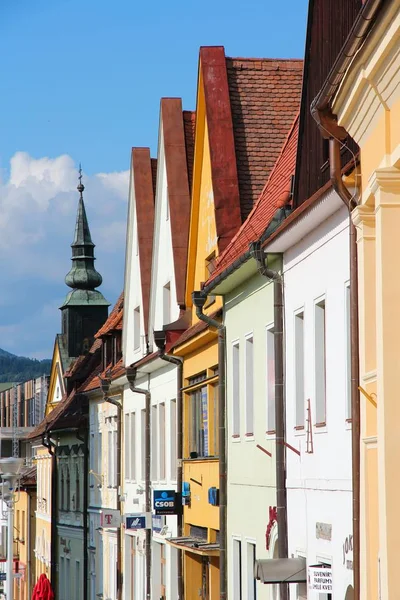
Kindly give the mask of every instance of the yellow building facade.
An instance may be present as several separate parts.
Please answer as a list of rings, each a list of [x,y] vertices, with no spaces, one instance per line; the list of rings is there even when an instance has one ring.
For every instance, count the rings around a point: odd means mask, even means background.
[[[397,546],[400,533],[398,466],[400,456],[398,382],[400,363],[398,344],[400,337],[400,320],[398,314],[400,298],[400,281],[394,269],[400,249],[400,2],[390,2],[383,5],[369,34],[347,70],[331,107],[340,124],[360,146],[361,177],[359,203],[351,215],[357,231],[358,256],[360,359],[361,409],[360,548],[360,598],[367,600],[379,598],[383,600],[395,598],[399,595],[397,577]]]
[[[218,433],[217,421],[218,357],[217,332],[205,327],[201,331],[180,344],[174,352],[183,358],[184,393],[183,398],[183,481],[188,490],[187,503],[184,507],[183,524],[183,536],[199,538],[217,546],[219,527],[219,508],[208,501],[208,490],[213,487],[219,488]],[[186,299],[186,306],[192,310],[192,328],[200,323],[192,304],[191,291],[200,289],[202,284],[208,277],[208,265],[218,252],[208,132],[205,115],[204,92],[200,80],[197,111],[192,210],[191,216]],[[200,597],[217,599],[219,591],[219,549],[198,550],[192,548],[184,551],[184,580],[186,600],[194,600]],[[221,299],[210,302],[205,310],[208,315],[215,314],[221,307]]]

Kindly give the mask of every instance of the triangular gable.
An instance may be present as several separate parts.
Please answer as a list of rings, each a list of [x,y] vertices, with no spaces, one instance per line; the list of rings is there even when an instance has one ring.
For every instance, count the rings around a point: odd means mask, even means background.
[[[66,391],[65,380],[64,378],[66,373],[72,362],[68,357],[64,344],[64,337],[59,333],[56,337],[53,349],[48,391],[46,402],[45,415],[52,411],[55,405],[60,402]]]
[[[190,112],[183,113],[181,99],[177,98],[164,98],[161,100],[157,168],[157,184],[155,204],[155,217],[152,264],[151,269],[150,328],[149,335],[151,340],[153,329],[160,329],[165,325],[178,319],[185,302],[185,283],[187,260],[190,205],[190,187],[189,172],[192,168],[193,152],[193,119]]]
[[[150,150],[146,148],[132,148],[128,214],[124,295],[124,301],[125,305],[123,329],[123,353],[128,363],[133,362],[133,350],[135,355],[146,351],[149,313],[149,307],[151,276],[151,266],[154,220],[154,182],[155,164],[150,157]],[[145,343],[140,345],[139,349],[134,349],[131,340],[134,330],[134,312],[136,307],[140,307],[140,334]]]
[[[196,134],[188,265],[186,303],[191,306],[190,292],[209,276],[199,273],[204,267],[199,264],[199,255],[202,251],[198,246],[199,227],[205,218],[208,222],[209,232],[206,251],[211,255],[215,246],[216,258],[223,252],[253,208],[278,157],[279,153],[298,110],[301,87],[303,62],[296,59],[250,59],[225,57],[224,47],[202,47],[200,52],[196,117]],[[205,190],[204,171],[209,161],[210,169],[210,191]],[[200,196],[206,194],[209,210],[201,215]]]
[[[200,51],[198,77],[196,112],[196,128],[194,152],[192,195],[187,273],[186,278],[186,307],[192,307],[191,293],[199,283],[198,279],[205,280],[205,270],[201,266],[212,252],[221,253],[241,224],[239,193],[230,102],[224,48],[220,47],[202,47]],[[200,241],[203,247],[199,246],[199,236],[204,238]]]

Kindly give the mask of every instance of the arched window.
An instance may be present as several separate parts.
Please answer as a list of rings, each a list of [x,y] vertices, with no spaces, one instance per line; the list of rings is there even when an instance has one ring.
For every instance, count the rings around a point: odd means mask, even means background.
[[[66,506],[66,510],[69,511],[71,507],[71,500],[70,491],[71,493],[70,484],[70,473],[68,465],[66,468],[66,495],[67,499]]]
[[[80,510],[80,479],[79,468],[77,464],[75,468],[76,488],[76,495],[75,510],[78,511]]]

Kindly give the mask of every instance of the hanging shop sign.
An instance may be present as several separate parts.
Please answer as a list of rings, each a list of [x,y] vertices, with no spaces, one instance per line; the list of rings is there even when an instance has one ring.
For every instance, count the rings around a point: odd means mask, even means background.
[[[308,586],[310,590],[325,594],[333,591],[333,578],[332,569],[330,566],[320,565],[313,565],[308,567]]]
[[[122,521],[120,512],[115,509],[106,509],[101,511],[100,521],[101,527],[108,528],[112,528],[119,527]]]
[[[156,515],[169,515],[178,514],[179,506],[179,501],[178,503],[179,495],[173,490],[155,490],[153,493],[153,504],[154,510]]]
[[[133,514],[129,514],[125,516],[125,528],[128,530],[133,530],[146,529],[147,525],[147,521],[148,521],[146,513],[135,513]]]

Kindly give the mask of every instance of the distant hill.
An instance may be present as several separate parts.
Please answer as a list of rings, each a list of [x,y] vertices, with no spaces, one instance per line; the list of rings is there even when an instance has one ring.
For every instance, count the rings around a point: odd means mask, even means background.
[[[0,383],[11,382],[24,382],[34,378],[50,374],[51,359],[38,360],[14,355],[0,348]]]

